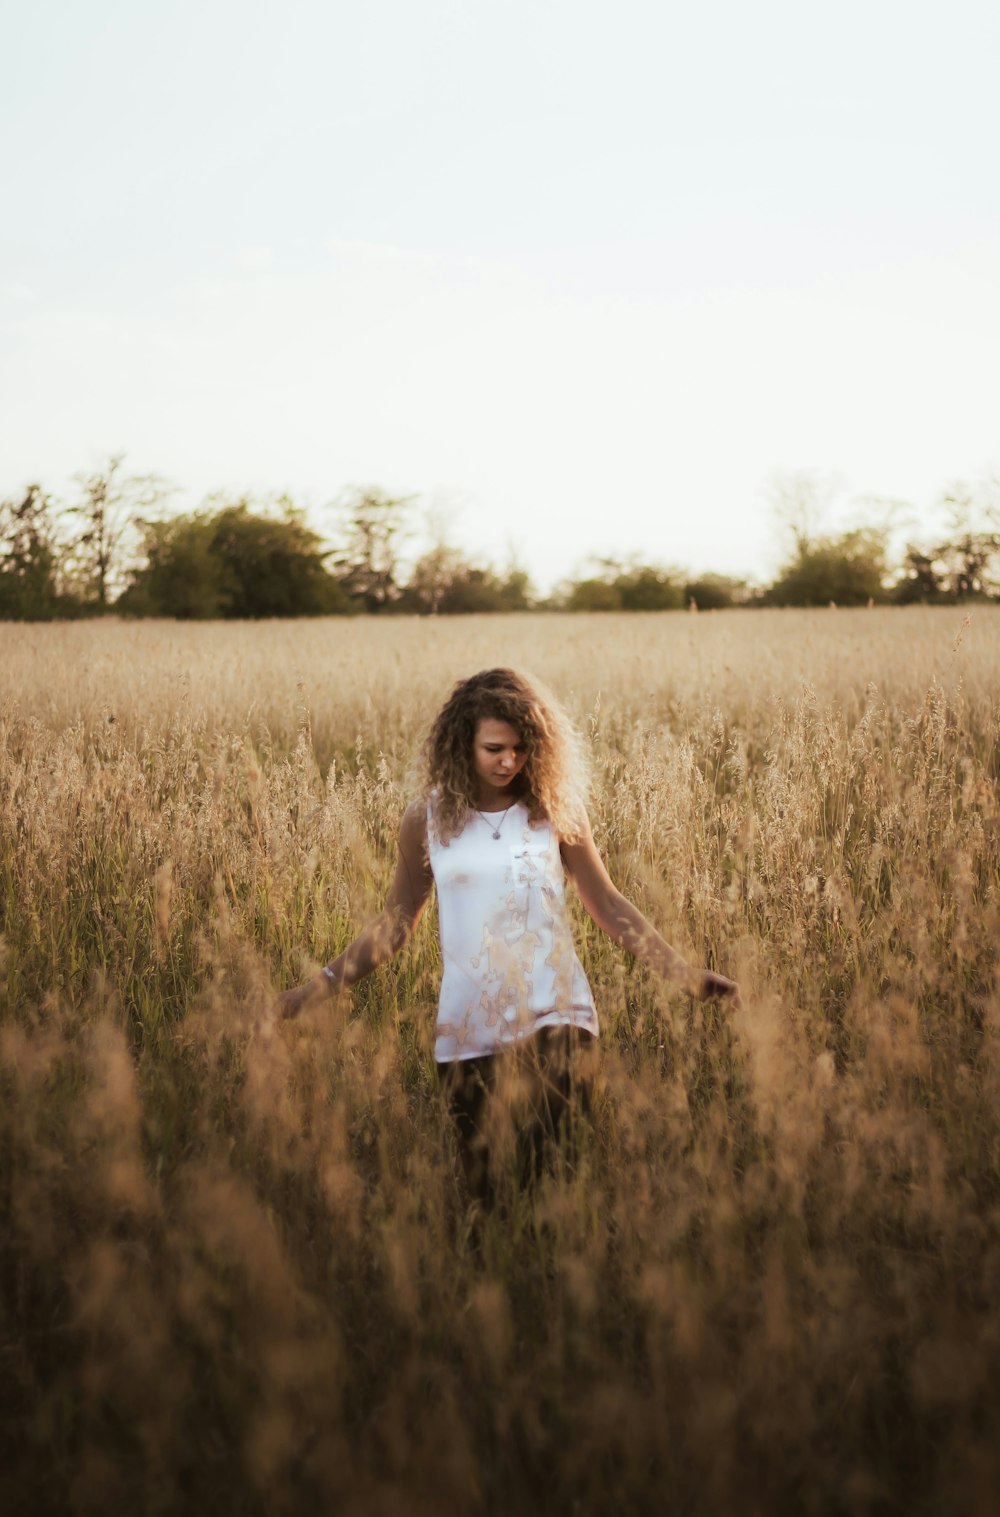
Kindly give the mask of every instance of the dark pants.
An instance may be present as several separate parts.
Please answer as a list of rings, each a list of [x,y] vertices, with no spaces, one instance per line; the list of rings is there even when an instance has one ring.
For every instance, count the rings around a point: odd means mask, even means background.
[[[458,1135],[463,1169],[471,1198],[489,1206],[495,1201],[499,1174],[514,1172],[522,1188],[530,1187],[560,1152],[573,1157],[576,1120],[588,1111],[597,1057],[597,1041],[590,1033],[571,1026],[545,1027],[523,1040],[487,1056],[437,1065],[441,1086]]]

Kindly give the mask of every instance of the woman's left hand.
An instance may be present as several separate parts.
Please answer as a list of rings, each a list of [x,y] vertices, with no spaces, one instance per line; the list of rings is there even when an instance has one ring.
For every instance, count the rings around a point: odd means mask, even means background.
[[[725,1002],[737,1010],[741,1005],[740,991],[737,983],[717,973],[706,970],[701,973],[701,981],[697,998],[702,1001],[710,1001]]]

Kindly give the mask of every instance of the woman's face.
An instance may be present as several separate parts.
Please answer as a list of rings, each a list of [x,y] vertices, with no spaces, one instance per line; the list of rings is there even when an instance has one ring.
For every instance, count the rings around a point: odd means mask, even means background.
[[[502,807],[505,800],[505,793],[524,767],[527,755],[521,736],[513,726],[501,720],[486,718],[478,723],[473,742],[473,768],[479,787],[479,797],[483,810],[491,806]]]

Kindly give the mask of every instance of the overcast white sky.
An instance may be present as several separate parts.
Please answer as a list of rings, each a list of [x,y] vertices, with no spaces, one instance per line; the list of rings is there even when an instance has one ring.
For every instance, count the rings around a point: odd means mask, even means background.
[[[543,587],[600,552],[764,577],[779,552],[765,490],[773,471],[807,469],[841,476],[843,521],[853,493],[903,498],[926,526],[943,487],[1000,468],[1000,11],[991,0],[843,0],[836,6],[765,0],[674,5],[662,0],[281,0],[34,0],[3,19],[0,293],[0,493],[37,478],[54,490],[118,450],[136,472],[159,471],[185,486],[184,506],[213,489],[293,492],[324,527],[323,505],[347,486],[369,483],[455,509],[451,538],[499,561],[513,548]]]

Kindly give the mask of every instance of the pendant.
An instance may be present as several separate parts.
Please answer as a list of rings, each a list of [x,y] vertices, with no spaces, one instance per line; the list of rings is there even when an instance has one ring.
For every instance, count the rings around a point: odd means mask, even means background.
[[[500,840],[500,831],[494,831],[492,835],[494,840]]]

